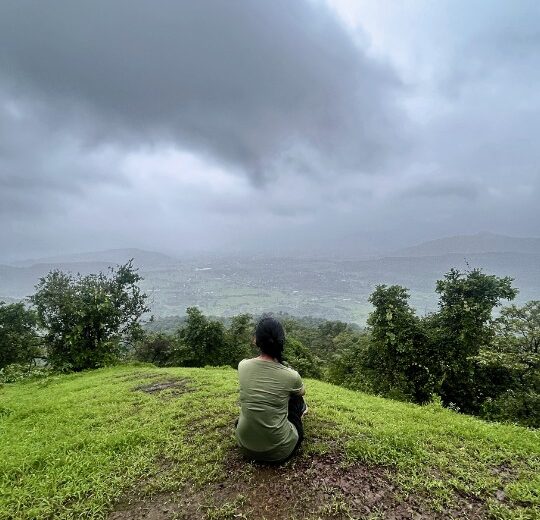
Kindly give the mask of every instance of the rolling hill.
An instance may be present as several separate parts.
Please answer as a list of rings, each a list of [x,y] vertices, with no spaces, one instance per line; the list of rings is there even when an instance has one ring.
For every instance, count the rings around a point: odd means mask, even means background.
[[[134,248],[127,248],[123,249],[114,249],[99,251],[78,253],[35,259],[29,259],[12,264],[19,267],[29,267],[37,265],[66,265],[95,263],[112,265],[121,264],[133,258],[137,264],[142,267],[153,267],[166,266],[176,264],[178,260],[162,253]]]
[[[540,254],[540,238],[526,237],[513,237],[485,232],[472,235],[462,235],[447,237],[429,241],[413,246],[402,249],[396,252],[396,256],[409,256],[413,257],[424,256],[435,256],[458,253],[463,254],[504,253],[513,253]]]
[[[447,410],[435,404],[422,407],[370,396],[312,380],[305,381],[310,412],[305,420],[306,440],[299,454],[282,466],[262,466],[244,461],[235,448],[232,423],[237,415],[237,373],[229,368],[158,368],[148,365],[107,368],[0,387],[0,518],[21,520],[70,519],[145,519],[162,520],[255,518],[259,519],[336,518],[402,519],[407,518],[532,519],[540,516],[540,432],[516,426],[488,423]]]

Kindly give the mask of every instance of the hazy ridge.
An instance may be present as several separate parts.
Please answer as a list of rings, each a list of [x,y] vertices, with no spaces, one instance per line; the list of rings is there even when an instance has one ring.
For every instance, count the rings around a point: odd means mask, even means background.
[[[395,255],[402,256],[435,256],[454,253],[470,254],[481,253],[502,253],[507,252],[540,254],[540,238],[530,237],[515,237],[485,232],[472,235],[460,235],[432,240],[398,250]]]
[[[10,301],[28,296],[39,279],[53,268],[84,274],[101,271],[132,258],[144,278],[143,287],[151,297],[152,312],[157,316],[182,315],[188,306],[196,305],[209,314],[228,316],[243,312],[281,311],[296,315],[305,315],[363,323],[369,311],[368,296],[378,284],[400,284],[410,289],[412,304],[422,313],[436,308],[435,281],[451,268],[481,267],[487,272],[501,276],[511,276],[520,290],[517,302],[540,298],[540,239],[508,237],[485,233],[477,235],[450,237],[428,242],[404,249],[391,255],[368,259],[344,260],[321,258],[304,259],[281,257],[231,257],[205,256],[177,259],[161,253],[136,249],[119,249],[70,255],[20,262],[15,265],[0,265],[0,298]]]

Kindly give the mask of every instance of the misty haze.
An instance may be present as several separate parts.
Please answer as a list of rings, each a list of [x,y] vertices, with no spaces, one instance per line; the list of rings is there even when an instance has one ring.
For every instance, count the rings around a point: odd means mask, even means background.
[[[271,519],[540,518],[540,229],[540,3],[533,0],[113,0],[1,0],[0,9],[0,433],[0,519]]]
[[[389,252],[385,255],[359,255],[336,250],[325,254],[288,256],[272,254],[187,254],[181,257],[135,249],[120,249],[89,253],[82,253],[22,261],[0,267],[1,299],[14,302],[31,294],[38,279],[54,269],[86,274],[106,270],[110,266],[124,263],[133,258],[144,279],[141,283],[150,298],[151,310],[156,319],[171,316],[182,316],[188,306],[197,306],[210,315],[230,317],[242,313],[261,314],[266,311],[344,321],[364,325],[371,308],[367,298],[378,284],[400,284],[410,289],[412,304],[423,314],[437,309],[437,296],[434,291],[436,280],[451,268],[483,267],[487,272],[501,276],[511,275],[520,291],[516,301],[520,303],[540,298],[540,239],[520,239],[484,233],[475,235],[451,237]]]

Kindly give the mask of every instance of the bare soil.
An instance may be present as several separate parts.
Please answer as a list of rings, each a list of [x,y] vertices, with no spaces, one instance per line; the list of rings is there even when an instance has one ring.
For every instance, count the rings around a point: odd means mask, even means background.
[[[166,397],[172,397],[177,396],[185,393],[195,391],[194,387],[190,385],[190,380],[187,378],[173,378],[175,379],[170,379],[158,381],[151,383],[137,386],[133,389],[136,391],[141,391],[150,394],[160,394],[166,391]]]
[[[306,455],[301,453],[284,465],[264,465],[247,462],[234,449],[224,463],[226,474],[225,478],[202,487],[188,484],[180,491],[154,495],[150,497],[126,496],[109,516],[109,520],[143,519],[147,520],[252,519],[282,520],[297,519],[387,519],[391,520],[414,519],[438,519],[455,518],[476,520],[486,518],[487,514],[483,503],[473,497],[457,496],[454,507],[446,511],[434,511],[426,498],[419,495],[404,495],[392,481],[392,469],[347,462],[340,453]]]

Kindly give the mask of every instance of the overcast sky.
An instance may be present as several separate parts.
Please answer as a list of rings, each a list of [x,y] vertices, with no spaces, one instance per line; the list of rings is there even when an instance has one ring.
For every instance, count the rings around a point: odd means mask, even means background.
[[[203,251],[231,252],[366,251],[395,248],[440,236],[488,231],[520,236],[540,236],[540,1],[376,0],[182,0],[95,0],[85,3],[68,0],[3,0],[0,7],[0,260],[109,248],[138,247],[179,254]]]

